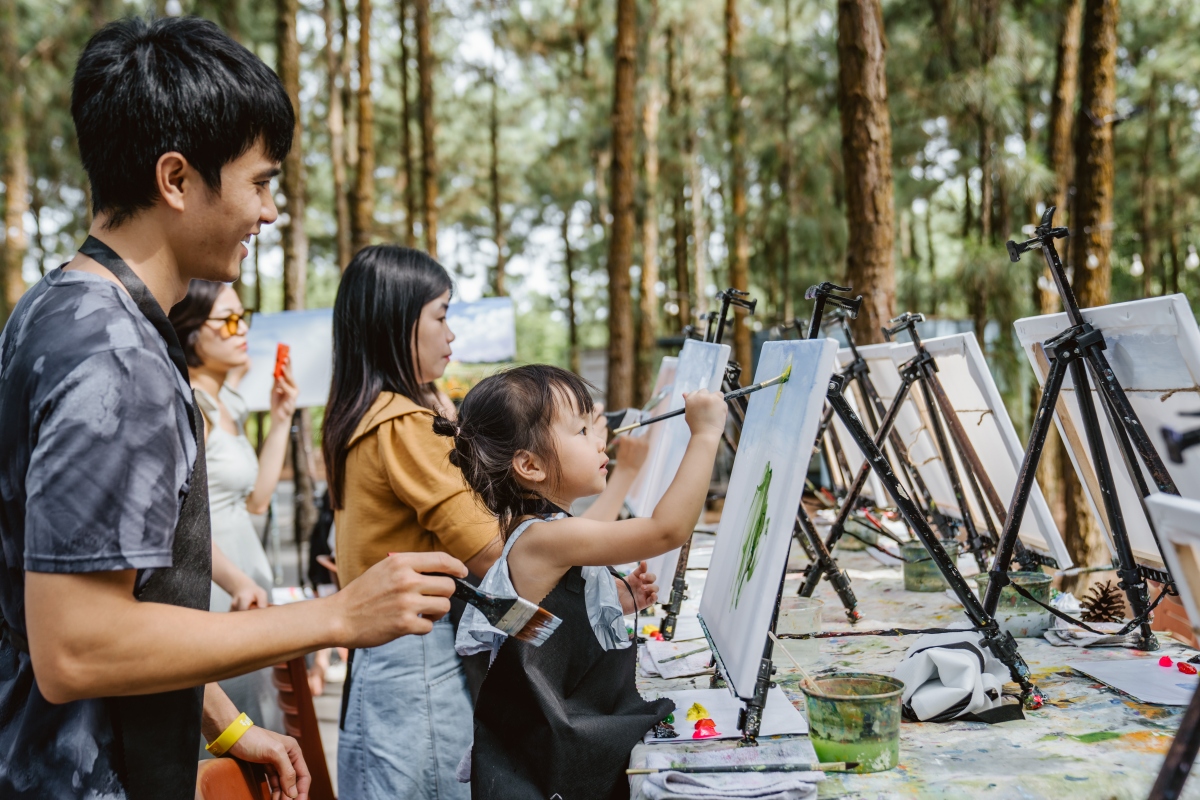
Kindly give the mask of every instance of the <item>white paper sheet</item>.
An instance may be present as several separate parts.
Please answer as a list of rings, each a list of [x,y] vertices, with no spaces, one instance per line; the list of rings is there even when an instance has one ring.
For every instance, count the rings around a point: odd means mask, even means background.
[[[693,739],[695,723],[687,720],[687,711],[694,703],[698,703],[708,711],[708,717],[714,721],[718,735],[707,739],[721,739],[740,738],[742,734],[737,727],[738,714],[745,704],[726,689],[694,689],[664,692],[657,696],[672,698],[676,705],[674,726],[680,738],[659,740],[653,738],[653,730],[647,733],[645,739],[646,743],[680,742]],[[805,718],[790,702],[779,687],[773,687],[769,690],[760,729],[759,737],[808,734],[808,727]]]
[[[697,675],[711,672],[712,653],[706,642],[702,638],[689,640],[656,641],[652,640],[646,643],[646,649],[656,669],[663,678],[672,679]]]
[[[1146,658],[1121,659],[1086,662],[1068,662],[1067,667],[1087,675],[1144,703],[1162,705],[1187,706],[1199,682],[1197,675],[1187,675],[1179,671],[1174,663],[1168,667],[1159,666],[1159,657],[1154,656]]]

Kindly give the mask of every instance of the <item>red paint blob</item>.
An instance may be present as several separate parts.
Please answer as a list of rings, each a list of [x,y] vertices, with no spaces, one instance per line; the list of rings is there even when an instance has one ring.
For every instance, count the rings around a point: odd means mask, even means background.
[[[655,641],[664,641],[664,638],[661,632],[656,632],[651,635],[651,638]]]
[[[715,722],[709,718],[699,719],[695,724],[695,731],[693,735],[693,739],[701,739],[715,737],[721,735],[716,731]]]
[[[1180,672],[1189,675],[1193,675],[1197,674],[1197,668],[1185,662],[1181,661],[1175,664]]]
[[[1163,667],[1168,667],[1172,666],[1173,662],[1171,657],[1163,655],[1159,660],[1159,665]]]

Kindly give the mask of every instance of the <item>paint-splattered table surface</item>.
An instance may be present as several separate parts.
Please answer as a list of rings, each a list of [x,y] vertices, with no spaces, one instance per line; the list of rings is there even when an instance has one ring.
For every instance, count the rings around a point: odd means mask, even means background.
[[[899,768],[887,772],[865,775],[829,774],[818,790],[820,798],[1052,798],[1145,799],[1185,709],[1141,704],[1067,668],[1066,663],[1150,655],[1141,651],[1111,648],[1054,647],[1043,639],[1018,639],[1019,647],[1048,703],[1042,709],[1026,712],[1026,720],[987,725],[980,723],[902,724]],[[838,552],[839,562],[849,573],[865,619],[856,626],[862,629],[892,626],[941,627],[964,619],[960,606],[947,595],[905,592],[900,568],[885,567],[862,552]],[[914,637],[848,637],[822,640],[820,659],[807,667],[811,672],[847,670],[892,674]],[[635,746],[630,767],[643,767],[650,748],[662,753],[734,747],[735,742],[682,742]],[[638,686],[646,695],[676,689],[709,687],[708,675],[671,680],[645,677],[639,668]],[[825,600],[823,620],[825,631],[849,628],[837,596],[823,583],[816,596]],[[776,680],[803,714],[798,673],[787,660],[778,662]],[[1153,655],[1189,658],[1196,652],[1159,633],[1162,648]],[[702,567],[711,546],[711,537],[696,536],[689,567]],[[697,597],[705,575],[701,569],[689,569],[690,596]],[[1184,798],[1200,798],[1200,776],[1185,786]],[[804,557],[795,553],[788,569],[800,570]],[[641,797],[641,780],[633,779],[633,797]],[[695,613],[696,601],[690,599],[684,612]]]

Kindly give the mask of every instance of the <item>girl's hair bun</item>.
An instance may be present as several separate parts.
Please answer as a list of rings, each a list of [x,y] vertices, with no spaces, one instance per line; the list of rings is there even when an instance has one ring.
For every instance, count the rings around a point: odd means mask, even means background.
[[[459,429],[455,422],[440,415],[435,415],[433,423],[433,432],[441,436],[448,437],[454,437],[458,435]]]

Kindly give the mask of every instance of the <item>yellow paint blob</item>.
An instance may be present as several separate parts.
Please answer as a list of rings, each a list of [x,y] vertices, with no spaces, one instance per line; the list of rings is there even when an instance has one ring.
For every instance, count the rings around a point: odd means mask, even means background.
[[[688,710],[686,716],[688,721],[693,722],[709,717],[709,713],[705,707],[698,703],[694,703]]]

